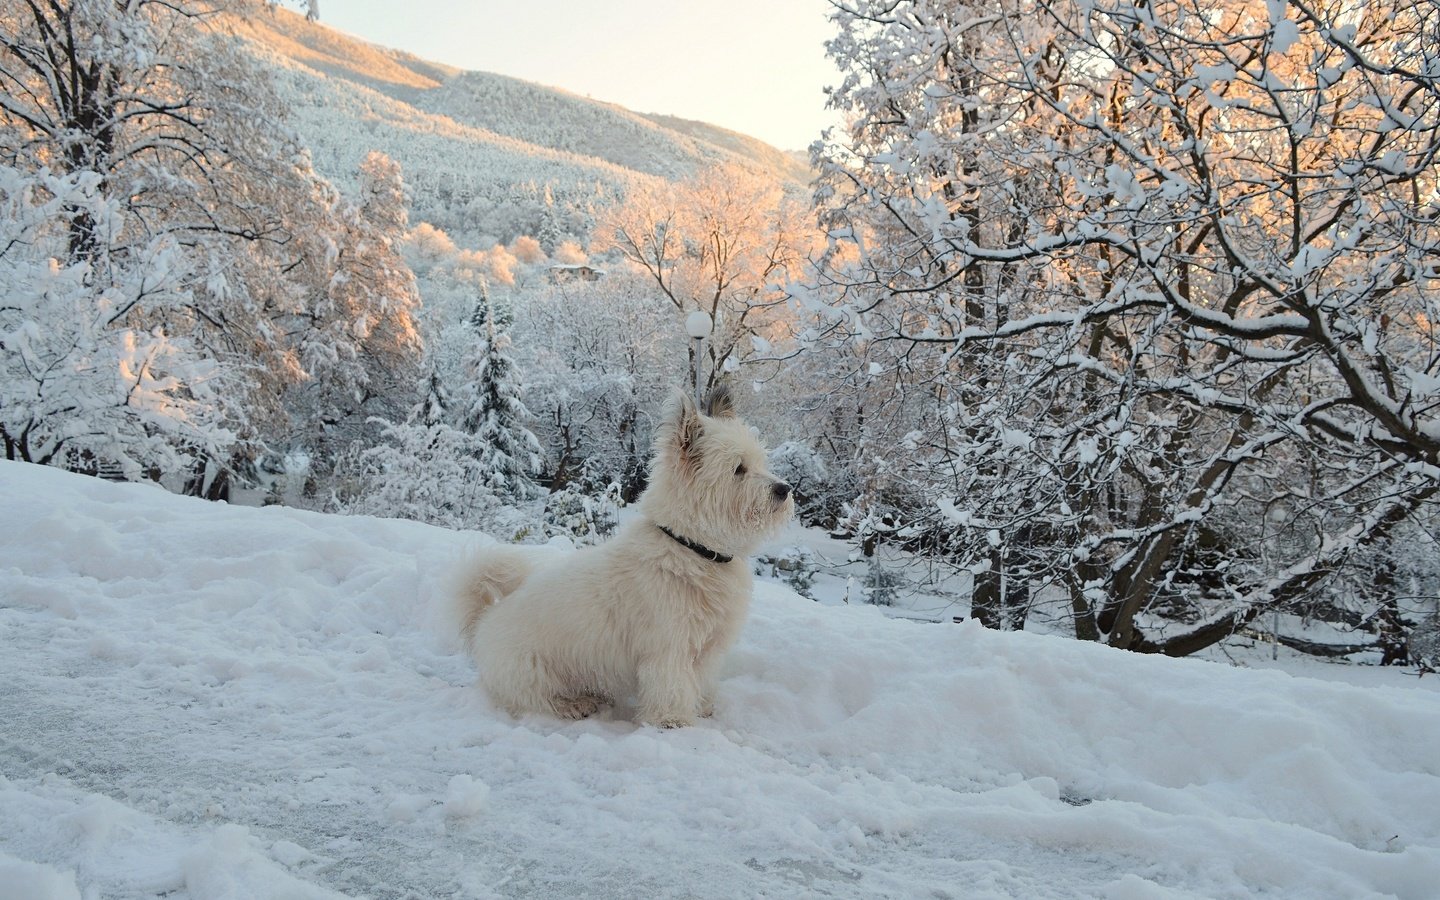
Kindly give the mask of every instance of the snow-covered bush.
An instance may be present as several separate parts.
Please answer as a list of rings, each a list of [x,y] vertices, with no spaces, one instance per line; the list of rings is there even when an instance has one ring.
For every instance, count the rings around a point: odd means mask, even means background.
[[[562,489],[549,495],[545,503],[543,525],[546,536],[565,536],[579,544],[595,544],[609,536],[618,524],[620,509],[623,505],[618,484],[612,483],[599,493],[588,492],[579,480],[569,483]]]
[[[865,580],[865,603],[878,606],[893,606],[898,598],[900,586],[904,583],[902,577],[896,572],[889,570],[877,556],[871,558],[870,565]]]
[[[479,457],[473,436],[444,424],[392,423],[378,418],[371,423],[381,427],[380,442],[370,447],[355,447],[336,463],[331,509],[342,513],[411,519],[452,528],[485,528],[493,521],[502,503],[488,486],[487,473]]]
[[[541,264],[546,260],[546,256],[539,242],[534,238],[527,235],[522,235],[517,237],[508,245],[507,250],[520,264],[533,266]]]
[[[810,590],[819,567],[812,550],[806,546],[791,546],[772,554],[759,555],[755,560],[754,569],[755,574],[778,579],[803,596],[812,597]]]
[[[1440,670],[1440,613],[1434,613],[1411,631],[1406,641],[1411,663],[1431,672]]]

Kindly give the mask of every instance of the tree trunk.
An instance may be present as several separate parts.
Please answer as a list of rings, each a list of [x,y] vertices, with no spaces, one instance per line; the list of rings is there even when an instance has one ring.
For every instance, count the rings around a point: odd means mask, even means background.
[[[1102,579],[1101,567],[1089,561],[1076,563],[1074,570],[1069,576],[1069,590],[1074,618],[1075,637],[1080,640],[1099,642],[1101,638],[1101,632],[1097,623],[1094,609],[1085,594],[1085,589],[1088,584],[1100,583]]]
[[[990,561],[991,569],[974,576],[971,604],[971,616],[984,627],[998,630],[1002,627],[1001,606],[1001,578],[1000,563],[998,552],[991,555]]]
[[[985,572],[975,575],[971,601],[971,614],[982,626],[998,630],[1022,630],[1028,616],[1030,596],[1029,584],[1023,576],[1017,578],[1013,573],[1013,567],[1009,566],[1004,552],[997,547],[989,555],[990,568]]]
[[[1330,555],[1312,557],[1306,565],[1294,567],[1289,575],[1277,583],[1252,591],[1232,614],[1202,625],[1191,631],[1160,642],[1151,641],[1137,631],[1138,641],[1132,648],[1138,652],[1159,653],[1171,656],[1187,656],[1223,640],[1250,623],[1262,613],[1298,600],[1340,567],[1351,552],[1383,539],[1396,526],[1407,519],[1416,509],[1440,492],[1440,484],[1431,484],[1395,498],[1356,528],[1353,541],[1340,547]]]

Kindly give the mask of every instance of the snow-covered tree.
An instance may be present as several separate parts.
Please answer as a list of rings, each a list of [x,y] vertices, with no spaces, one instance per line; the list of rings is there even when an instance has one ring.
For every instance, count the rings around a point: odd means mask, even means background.
[[[519,374],[512,356],[509,336],[497,328],[497,316],[488,291],[484,291],[471,321],[478,325],[471,330],[471,346],[464,362],[465,383],[458,427],[474,438],[486,485],[499,494],[523,500],[536,498],[542,492],[533,480],[541,465],[540,445],[526,425],[531,415],[521,399]]]
[[[309,296],[292,321],[296,323],[299,359],[308,377],[291,397],[301,429],[297,440],[311,451],[320,474],[345,447],[366,434],[365,425],[372,417],[402,421],[416,400],[423,344],[417,322],[421,304],[415,278],[396,244],[409,227],[403,182],[398,165],[377,151],[366,156],[360,171],[360,199],[356,204],[330,190],[324,193],[323,219],[316,230],[299,238],[306,263],[298,271],[306,279]]]
[[[617,253],[644,272],[662,298],[675,308],[680,317],[695,309],[709,314],[715,327],[704,348],[710,362],[704,388],[707,393],[717,379],[770,343],[788,336],[784,284],[801,273],[811,233],[802,220],[799,204],[786,196],[782,185],[735,164],[711,167],[680,183],[642,186],[603,214],[596,226],[595,251]]]
[[[143,304],[152,312],[186,303],[182,250],[172,241],[156,241],[119,261],[66,257],[70,225],[83,213],[89,232],[110,233],[115,209],[100,193],[95,173],[33,174],[0,165],[0,275],[4,289],[0,299],[0,433],[6,457],[88,471],[114,466],[127,478],[183,469],[202,459],[224,458],[237,436],[226,428],[225,377],[182,337],[173,337],[162,327],[129,326],[128,312]],[[96,265],[103,265],[109,278],[97,278]]]
[[[551,186],[547,183],[543,192],[540,224],[537,231],[539,247],[547,254],[554,254],[564,241],[563,231]]]
[[[983,577],[978,615],[996,625],[1044,583],[1064,588],[1076,635],[1149,652],[1187,654],[1229,635],[1267,610],[1311,602],[1345,568],[1440,492],[1440,348],[1434,328],[1440,207],[1435,201],[1440,105],[1435,3],[1224,3],[1202,15],[1185,2],[1013,2],[982,8],[956,0],[866,1],[838,6],[832,53],[848,74],[831,99],[850,118],[846,131],[818,147],[819,198],[838,255],[827,286],[843,294],[818,329],[870,358],[856,389],[894,398],[881,415],[907,461],[893,490],[909,498],[904,532]]]
[[[292,375],[283,337],[273,326],[269,294],[246,280],[275,261],[272,251],[288,239],[271,199],[278,190],[305,189],[308,173],[291,138],[278,128],[274,98],[231,43],[207,33],[202,21],[213,7],[189,2],[58,0],[52,3],[0,2],[0,75],[8,84],[0,105],[0,154],[13,169],[6,188],[10,201],[28,207],[32,218],[7,222],[24,235],[0,259],[0,279],[15,302],[7,311],[5,328],[49,341],[50,353],[38,353],[39,341],[11,338],[4,343],[7,370],[30,384],[19,392],[55,396],[56,373],[64,371],[76,403],[5,403],[8,453],[70,466],[78,459],[116,464],[133,476],[139,446],[161,470],[193,465],[212,474],[238,438],[249,439],[263,414],[253,411],[255,393]],[[51,288],[25,300],[35,267],[50,268],[69,284],[64,302]],[[180,403],[158,413],[155,390],[115,389],[122,368]],[[145,362],[131,365],[116,361],[137,352]],[[209,476],[193,480],[194,490],[208,490]]]
[[[653,427],[650,413],[655,403],[675,385],[687,383],[686,338],[669,303],[647,291],[645,281],[638,273],[618,272],[596,282],[566,282],[537,286],[517,302],[514,329],[515,349],[526,371],[526,406],[535,414],[533,429],[542,440],[552,490],[577,479],[588,480],[587,491],[618,482],[623,499],[634,500],[644,488]]]
[[[378,419],[372,423],[379,431],[378,440],[367,446],[357,444],[335,462],[331,508],[343,513],[411,519],[452,528],[485,528],[492,524],[502,501],[491,488],[487,469],[475,438],[447,424],[415,421],[398,423]]]
[[[451,417],[451,398],[440,377],[438,372],[432,369],[427,379],[420,406],[414,419],[427,426],[436,425],[449,421]]]
[[[515,238],[507,248],[520,264],[533,266],[543,263],[547,257],[539,241],[527,235],[522,235]]]

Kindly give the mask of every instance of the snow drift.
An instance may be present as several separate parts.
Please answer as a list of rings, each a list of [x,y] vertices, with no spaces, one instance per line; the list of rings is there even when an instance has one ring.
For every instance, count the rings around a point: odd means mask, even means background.
[[[693,728],[660,732],[612,715],[580,722],[507,718],[472,688],[469,662],[432,626],[431,610],[450,563],[482,538],[407,522],[206,504],[142,485],[120,485],[0,461],[0,493],[6,513],[0,556],[0,897],[504,896],[1185,897],[1431,897],[1440,879],[1440,699],[1431,682],[1396,675],[1373,687],[1200,662],[1136,656],[1059,638],[890,620],[875,610],[821,606],[768,583],[760,587],[748,626],[726,667],[715,717]]]

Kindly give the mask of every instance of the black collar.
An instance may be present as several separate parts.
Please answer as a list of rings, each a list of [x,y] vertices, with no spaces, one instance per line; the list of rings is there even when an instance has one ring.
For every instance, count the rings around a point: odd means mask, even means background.
[[[672,539],[704,558],[714,562],[723,564],[733,561],[733,556],[723,554],[676,534],[668,528],[657,523],[657,528]]]

